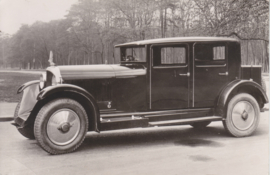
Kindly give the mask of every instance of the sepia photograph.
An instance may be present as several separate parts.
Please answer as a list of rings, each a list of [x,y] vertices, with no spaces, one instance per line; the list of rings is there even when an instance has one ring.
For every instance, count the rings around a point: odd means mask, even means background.
[[[269,175],[269,0],[0,0],[0,175],[59,175],[64,174],[125,175]]]

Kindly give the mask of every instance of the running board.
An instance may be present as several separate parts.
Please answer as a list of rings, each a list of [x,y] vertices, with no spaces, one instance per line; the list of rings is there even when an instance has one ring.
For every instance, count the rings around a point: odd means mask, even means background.
[[[195,122],[208,121],[218,121],[222,120],[222,117],[218,116],[210,116],[208,117],[203,117],[191,118],[183,119],[173,120],[163,121],[149,122],[149,125],[152,126],[158,126],[167,125],[182,124],[186,124]]]
[[[123,117],[137,116],[152,117],[163,116],[174,115],[178,115],[192,113],[198,113],[202,112],[207,113],[205,112],[210,113],[212,110],[212,108],[199,108],[195,109],[190,109],[172,110],[156,111],[138,112],[127,112],[127,113],[116,111],[113,113],[103,113],[103,111],[101,111],[101,113],[100,117],[104,119],[106,118]]]

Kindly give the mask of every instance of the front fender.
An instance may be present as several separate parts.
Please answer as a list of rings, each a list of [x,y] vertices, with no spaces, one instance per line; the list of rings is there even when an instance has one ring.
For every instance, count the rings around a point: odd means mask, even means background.
[[[33,80],[35,81],[30,81],[20,86],[17,91],[17,94],[22,93],[20,92],[25,91],[23,90],[30,86],[36,84],[37,84],[41,81],[39,80]]]
[[[25,122],[27,121],[37,103],[37,102],[36,98],[40,90],[39,85],[37,81],[32,81],[27,83],[26,83],[23,85],[18,89],[18,93],[21,93],[23,90],[23,95],[21,101],[20,100],[20,105],[17,116],[15,113],[14,119],[15,123],[19,125],[20,127],[24,127],[26,124]]]
[[[95,129],[98,133],[99,131],[99,122],[100,124],[99,115],[99,109],[95,99],[89,92],[82,88],[78,86],[69,84],[59,84],[55,86],[50,86],[45,88],[41,91],[39,93],[37,96],[37,100],[40,101],[54,94],[56,94],[62,92],[71,92],[84,97],[92,107],[92,108],[94,115]]]
[[[247,80],[234,80],[224,88],[220,94],[218,99],[216,108],[215,113],[215,115],[226,117],[226,106],[229,100],[230,100],[229,98],[232,94],[236,93],[240,90],[244,90],[243,91],[252,93],[252,95],[256,95],[256,97],[261,97],[263,101],[263,103],[268,103],[268,98],[266,94],[262,88],[259,84],[253,81]]]

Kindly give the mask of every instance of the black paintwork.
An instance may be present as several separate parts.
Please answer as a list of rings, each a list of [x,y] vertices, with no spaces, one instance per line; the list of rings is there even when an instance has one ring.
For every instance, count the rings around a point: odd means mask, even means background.
[[[97,122],[95,130],[105,130],[136,127],[145,127],[147,121],[153,122],[180,119],[185,119],[188,121],[192,121],[197,117],[201,117],[199,121],[203,120],[203,117],[216,115],[223,117],[226,104],[231,94],[243,88],[249,89],[251,94],[263,99],[261,103],[267,103],[268,99],[259,84],[261,75],[259,68],[241,68],[241,61],[240,46],[239,42],[230,39],[218,41],[215,37],[214,41],[209,40],[177,42],[173,42],[159,43],[156,41],[152,44],[147,42],[144,47],[146,55],[145,62],[128,61],[124,53],[120,53],[122,61],[120,65],[111,66],[107,65],[101,66],[96,73],[92,70],[86,66],[66,66],[62,67],[62,74],[64,78],[64,84],[52,86],[47,82],[47,87],[40,92],[39,98],[40,100],[52,94],[56,96],[59,92],[70,91],[83,95],[95,104],[95,110],[100,111],[102,116],[102,111],[107,110],[106,114],[112,114],[109,118],[114,123],[110,126],[110,122],[104,120],[100,122],[99,113],[96,112],[95,122]],[[167,46],[183,46],[186,50],[186,58],[185,63],[175,64],[161,65],[160,47]],[[205,58],[210,57],[214,54],[206,46],[205,49],[199,49],[201,44],[211,46],[221,46],[225,48],[225,55],[224,60],[219,60],[201,61]],[[133,123],[130,115],[138,116],[142,118]],[[133,47],[134,43],[130,45],[126,44],[118,47],[126,48],[119,50],[125,51],[127,47]],[[128,117],[129,119],[117,120],[118,114],[124,114],[124,118]],[[152,110],[163,115],[149,115]],[[176,113],[173,111],[182,109],[186,110],[183,112]],[[102,68],[106,69],[106,72],[102,72]],[[80,70],[83,72],[80,79]],[[214,121],[222,118],[213,118]],[[198,57],[199,52],[203,53]],[[252,77],[253,81],[248,80]],[[210,117],[205,120],[211,120]],[[196,111],[196,109],[203,109]]]

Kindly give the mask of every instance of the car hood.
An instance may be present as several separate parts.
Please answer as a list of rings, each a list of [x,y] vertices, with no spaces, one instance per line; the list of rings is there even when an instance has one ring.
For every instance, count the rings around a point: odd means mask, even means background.
[[[117,78],[126,78],[135,77],[143,75],[146,75],[146,68],[142,65],[78,65],[74,66],[56,66],[59,68],[61,76],[63,80],[86,79],[98,79]]]

